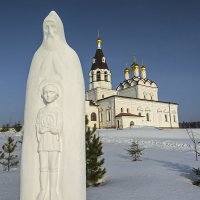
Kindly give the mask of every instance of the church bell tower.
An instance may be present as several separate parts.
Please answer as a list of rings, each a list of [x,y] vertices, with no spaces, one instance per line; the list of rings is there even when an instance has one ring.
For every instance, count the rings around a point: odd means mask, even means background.
[[[98,34],[97,43],[97,49],[94,57],[93,58],[91,69],[89,73],[89,90],[91,90],[97,88],[112,89],[111,78],[111,73],[107,65],[105,56],[104,55],[101,47],[102,41],[100,38],[99,32]]]

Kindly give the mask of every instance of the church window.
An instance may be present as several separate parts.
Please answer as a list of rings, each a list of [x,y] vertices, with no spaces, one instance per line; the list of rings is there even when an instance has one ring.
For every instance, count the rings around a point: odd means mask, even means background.
[[[168,122],[168,118],[166,114],[165,115],[165,122]]]
[[[117,120],[117,128],[120,128],[120,122],[121,121]]]
[[[141,115],[140,111],[138,115],[141,116]]]
[[[111,114],[110,109],[107,109],[106,111],[107,121],[111,121]]]
[[[133,127],[134,126],[134,122],[132,120],[130,123],[130,127]]]
[[[150,121],[149,113],[146,113],[146,120],[149,121]]]
[[[96,74],[97,80],[98,81],[102,80],[101,79],[101,76],[100,71],[97,71],[97,76]]]
[[[130,111],[128,107],[127,109],[127,113],[130,113]]]
[[[121,113],[125,112],[124,111],[123,107],[122,109],[121,107]]]
[[[103,114],[101,110],[99,115],[100,119],[100,122],[103,122]]]
[[[92,112],[94,113],[91,113],[91,121],[97,121],[96,117],[96,113]]]
[[[104,95],[102,95],[102,98],[104,98]]]
[[[105,81],[108,81],[108,75],[106,71],[104,73],[104,77]]]
[[[174,114],[173,118],[174,116],[174,122],[176,122],[176,116]]]
[[[102,62],[105,63],[105,57],[102,57]]]

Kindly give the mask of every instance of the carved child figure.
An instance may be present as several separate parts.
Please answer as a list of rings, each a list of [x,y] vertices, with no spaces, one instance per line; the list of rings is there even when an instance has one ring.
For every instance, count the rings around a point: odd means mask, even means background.
[[[40,192],[36,200],[44,200],[47,192],[48,186],[49,184],[50,200],[58,200],[57,189],[58,172],[59,154],[61,150],[60,141],[60,136],[62,129],[63,120],[62,119],[62,113],[60,109],[56,104],[56,101],[59,97],[59,92],[57,86],[51,84],[47,84],[49,85],[44,86],[42,92],[42,96],[45,106],[39,110],[37,117],[36,124],[36,128],[38,144],[38,149],[40,165]]]

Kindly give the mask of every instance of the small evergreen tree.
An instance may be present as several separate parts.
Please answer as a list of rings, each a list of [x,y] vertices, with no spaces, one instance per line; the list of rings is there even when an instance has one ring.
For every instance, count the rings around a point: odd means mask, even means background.
[[[17,155],[13,155],[13,153],[15,150],[17,146],[17,142],[14,142],[14,139],[12,137],[8,137],[7,141],[2,147],[3,151],[0,152],[0,158],[1,156],[0,164],[3,165],[4,170],[6,171],[10,171],[10,168],[18,165],[19,161],[17,159],[18,156]]]
[[[193,168],[193,172],[199,177],[199,179],[193,182],[194,185],[200,186],[200,172],[200,168],[197,169]]]
[[[106,169],[101,166],[104,164],[104,158],[101,158],[102,154],[103,156],[102,148],[103,148],[101,140],[100,142],[100,137],[95,134],[96,128],[96,126],[94,126],[92,132],[91,130],[88,126],[89,121],[87,117],[87,115],[85,119],[86,128],[85,133],[86,133],[85,137],[87,138],[85,139],[86,145],[86,183],[87,187],[92,186],[98,186],[102,181],[102,179],[106,172]]]
[[[133,161],[138,161],[140,157],[143,153],[141,152],[145,149],[141,149],[139,146],[138,141],[132,141],[132,142],[127,150],[128,153],[131,157]]]
[[[22,127],[21,123],[20,122],[19,120],[18,122],[13,125],[13,127],[16,131],[17,132],[21,131]]]

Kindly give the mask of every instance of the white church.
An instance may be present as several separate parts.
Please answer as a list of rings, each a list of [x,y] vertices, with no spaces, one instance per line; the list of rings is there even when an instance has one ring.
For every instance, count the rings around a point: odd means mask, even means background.
[[[106,60],[101,47],[102,40],[98,36],[97,43],[98,47],[92,62],[92,66],[89,75],[89,89],[86,93],[86,98],[85,102],[86,106],[86,114],[89,120],[89,126],[93,127],[95,123],[97,128],[126,128],[136,126],[151,126],[163,128],[179,128],[178,113],[178,103],[159,101],[158,96],[158,87],[156,83],[148,78],[146,68],[143,64],[141,67],[137,64],[135,58],[132,65],[124,70],[124,79],[122,83],[120,83],[116,89],[112,89],[112,74],[108,67]]]

